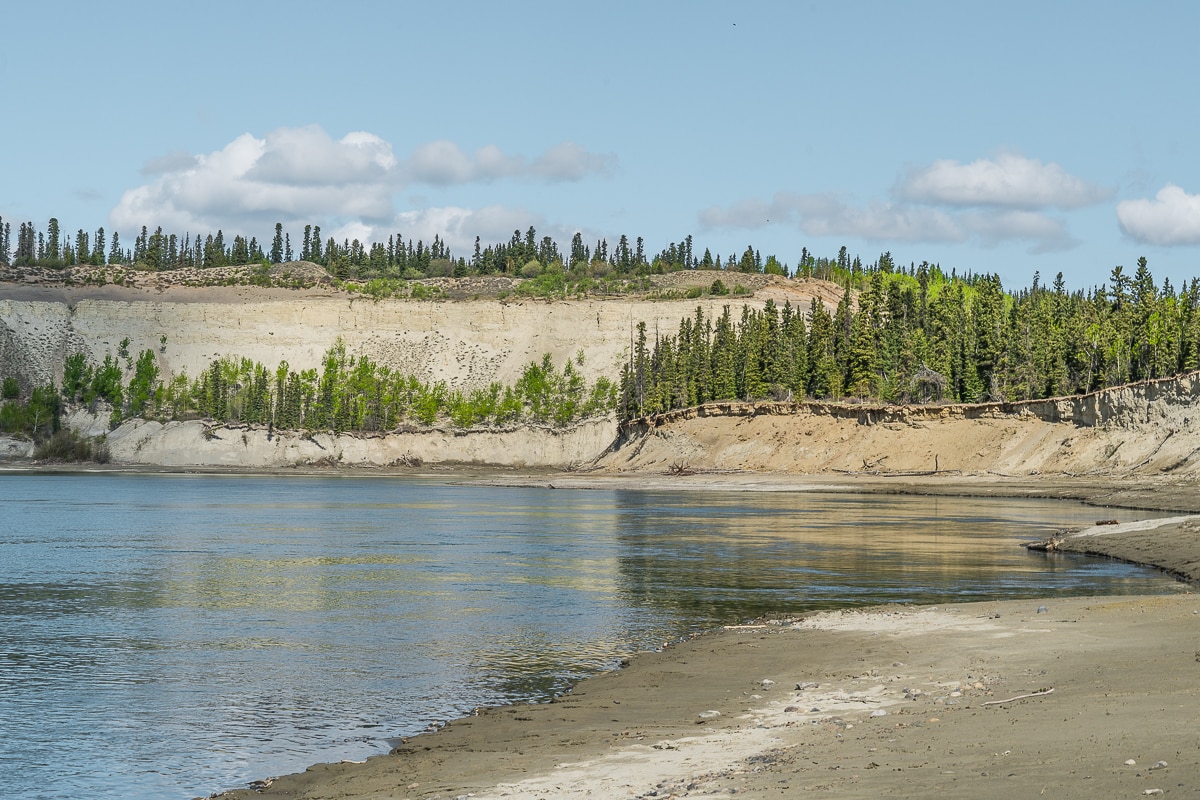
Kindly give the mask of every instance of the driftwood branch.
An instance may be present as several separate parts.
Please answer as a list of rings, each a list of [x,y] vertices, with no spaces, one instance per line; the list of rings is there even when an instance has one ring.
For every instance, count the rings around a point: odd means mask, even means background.
[[[831,470],[840,474],[853,475],[867,475],[881,477],[916,477],[940,475],[962,474],[961,470],[956,469],[950,470],[901,471],[879,470],[875,470],[865,471],[861,470],[835,469]]]
[[[1003,700],[991,701],[983,703],[983,706],[999,705],[1008,703],[1023,699],[1045,696],[1054,692],[1054,688],[1049,688],[1044,690],[1032,693],[1020,695]]]

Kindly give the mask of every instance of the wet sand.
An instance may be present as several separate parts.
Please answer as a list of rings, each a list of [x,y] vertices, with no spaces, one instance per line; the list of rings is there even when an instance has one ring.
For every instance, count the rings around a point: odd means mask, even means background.
[[[361,764],[322,765],[222,795],[229,798],[491,798],[838,797],[1119,797],[1200,795],[1200,600],[1181,583],[1180,594],[1156,597],[1075,598],[834,612],[728,628],[634,658],[627,667],[583,682],[553,703],[485,709]],[[1196,511],[1200,500],[1189,482],[1088,480],[877,481],[783,476],[701,476],[686,480],[641,476],[534,475],[502,482],[610,488],[618,484],[772,491],[813,488],[912,493],[1063,497],[1167,511]],[[1156,526],[1102,526],[1064,546],[1160,567],[1194,581],[1200,579],[1200,520],[1187,516]]]

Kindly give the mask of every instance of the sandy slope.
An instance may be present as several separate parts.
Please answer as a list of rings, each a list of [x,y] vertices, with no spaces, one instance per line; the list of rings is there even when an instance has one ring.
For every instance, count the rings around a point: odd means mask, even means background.
[[[739,470],[810,474],[837,472],[888,474],[934,471],[969,474],[1034,475],[1041,474],[1110,475],[1141,474],[1191,476],[1200,470],[1200,374],[1122,387],[1083,397],[1009,404],[891,407],[840,405],[816,403],[715,403],[630,424],[619,446],[601,460],[601,465],[612,470],[669,470],[674,464],[698,470]]]
[[[579,466],[581,453],[598,453],[611,442],[613,423],[612,419],[592,419],[561,429],[529,425],[503,429],[484,429],[467,432],[436,428],[372,436],[325,433],[272,432],[261,426],[210,426],[198,421],[160,423],[137,420],[124,424],[107,437],[114,462],[166,467],[198,466],[271,469],[306,465],[376,467],[396,467],[438,463],[494,465],[523,468],[570,468]]]

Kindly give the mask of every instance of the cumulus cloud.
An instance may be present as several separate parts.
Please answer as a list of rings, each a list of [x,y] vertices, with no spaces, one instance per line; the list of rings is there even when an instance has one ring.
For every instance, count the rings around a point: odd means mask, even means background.
[[[320,186],[358,184],[372,184],[389,181],[397,162],[390,144],[373,134],[365,132],[351,132],[336,142],[323,130],[315,125],[301,128],[284,128],[268,133],[261,143],[260,155],[245,175],[249,180],[297,186]]]
[[[163,174],[150,183],[126,191],[110,214],[110,222],[119,229],[136,229],[142,225],[159,226],[175,231],[198,231],[214,229],[258,230],[277,221],[291,221],[309,218],[351,217],[383,220],[392,215],[391,188],[379,143],[364,143],[360,135],[351,134],[336,143],[314,128],[279,131],[263,139],[244,133],[219,151],[195,157],[193,161]],[[312,155],[311,164],[305,164],[304,154]],[[347,167],[344,173],[337,171],[338,166]]]
[[[149,160],[142,171],[154,180],[125,192],[110,214],[111,225],[124,230],[159,226],[174,231],[236,230],[260,231],[277,221],[287,224],[314,221],[333,226],[359,224],[359,231],[389,224],[396,216],[391,195],[405,186],[417,183],[442,186],[514,178],[549,181],[574,181],[613,169],[613,157],[594,154],[577,144],[566,141],[532,158],[510,155],[490,144],[469,155],[453,142],[439,140],[416,147],[408,157],[398,158],[389,142],[372,133],[358,130],[335,140],[318,126],[275,129],[261,138],[245,133],[215,152],[199,155],[175,153]]]
[[[1069,174],[1059,165],[1012,154],[1003,154],[993,159],[980,159],[965,165],[952,160],[940,160],[925,168],[911,172],[900,181],[893,191],[897,197],[918,203],[955,206],[990,206],[1031,209],[1052,207],[1068,209],[1082,207],[1104,201],[1114,195],[1112,190],[1086,182]]]
[[[1172,246],[1200,244],[1200,195],[1189,194],[1176,185],[1168,184],[1158,191],[1154,199],[1129,200],[1118,203],[1116,211],[1120,228],[1127,235],[1139,242],[1152,245]]]

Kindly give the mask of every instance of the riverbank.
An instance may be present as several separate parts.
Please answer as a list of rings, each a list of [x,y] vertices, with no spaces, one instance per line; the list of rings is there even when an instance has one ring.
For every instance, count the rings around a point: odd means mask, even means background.
[[[1175,596],[1058,599],[836,612],[725,629],[633,659],[628,667],[584,682],[554,703],[483,710],[362,764],[322,765],[222,797],[331,798],[499,798],[790,796],[869,797],[1012,796],[1101,797],[1137,796],[1156,790],[1180,796],[1200,784],[1200,735],[1194,730],[1200,660],[1200,598],[1185,592]],[[659,486],[770,491],[812,489],[991,496],[1058,497],[1166,511],[1197,512],[1196,487],[1180,480],[1006,480],[872,479],[770,475],[632,476],[562,474],[500,479],[504,483],[600,488]],[[1065,540],[1073,546],[1200,580],[1200,523],[1190,515],[1156,526],[1102,526],[1106,533]]]

